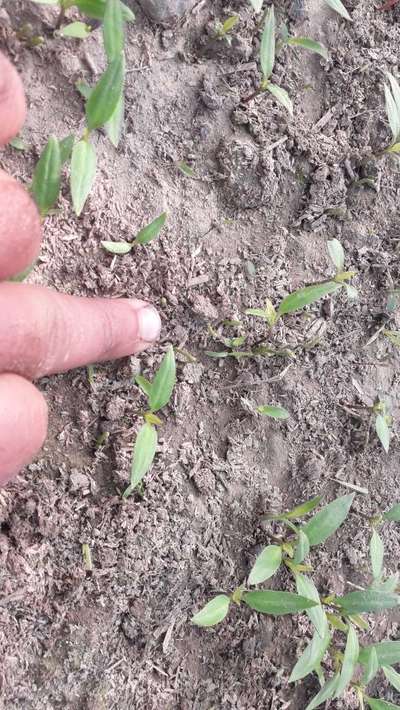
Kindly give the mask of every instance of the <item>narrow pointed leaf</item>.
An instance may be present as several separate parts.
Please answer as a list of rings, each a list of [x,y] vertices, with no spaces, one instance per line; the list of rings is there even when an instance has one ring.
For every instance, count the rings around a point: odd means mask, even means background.
[[[303,526],[302,530],[307,536],[312,547],[323,542],[339,528],[346,518],[350,509],[355,493],[342,496],[331,502],[320,511],[307,523]]]
[[[346,614],[354,614],[378,612],[385,609],[395,608],[400,605],[400,596],[394,593],[367,589],[363,591],[352,592],[346,595],[334,598],[334,603],[339,605],[342,611]]]
[[[342,0],[325,0],[328,6],[340,15],[346,19],[350,21],[352,19],[347,10],[341,1]]]
[[[400,662],[400,641],[383,641],[383,642],[365,647],[360,650],[359,658],[359,662],[365,666],[368,662],[369,654],[372,648],[374,648],[377,655],[379,666],[391,666]]]
[[[290,416],[288,411],[284,408],[279,406],[269,405],[261,405],[257,407],[257,412],[263,415],[278,419],[286,419]]]
[[[264,548],[264,549],[257,558],[248,578],[249,585],[258,584],[263,582],[273,576],[281,564],[282,558],[282,552],[281,547],[275,545],[271,545]]]
[[[82,81],[78,81],[75,83],[75,87],[84,99],[89,99],[90,95],[93,90],[93,87],[89,86],[86,82]]]
[[[260,59],[261,67],[264,79],[268,80],[272,73],[275,61],[275,34],[276,26],[275,21],[274,6],[272,5],[269,10],[266,19],[262,36],[260,50]]]
[[[144,423],[140,429],[137,436],[134,448],[131,470],[130,490],[132,490],[138,485],[150,468],[153,462],[156,451],[157,443],[157,430],[150,423]]]
[[[351,681],[355,670],[359,654],[359,643],[357,633],[353,626],[350,623],[348,631],[344,657],[342,667],[338,684],[335,690],[335,698],[340,697]]]
[[[386,110],[390,128],[392,133],[394,144],[398,141],[400,134],[400,115],[396,103],[394,99],[391,90],[385,83],[384,87]]]
[[[101,244],[104,249],[110,253],[117,255],[124,255],[128,253],[132,250],[132,244],[127,242],[102,241]]]
[[[91,27],[82,22],[77,21],[69,24],[61,28],[59,32],[62,36],[67,37],[80,39],[84,39],[88,37],[91,33]]]
[[[109,121],[117,107],[122,95],[124,74],[124,60],[122,54],[110,62],[106,70],[96,85],[91,92],[85,108],[88,126],[91,131],[102,126]]]
[[[191,622],[197,626],[206,627],[214,626],[224,620],[229,610],[230,600],[228,596],[224,595],[218,595],[204,606],[199,612],[192,617]]]
[[[312,39],[305,37],[290,37],[286,43],[290,46],[297,46],[308,50],[321,55],[324,59],[328,60],[328,52],[326,48],[320,43]]]
[[[400,706],[399,705],[395,705],[389,702],[378,699],[367,697],[369,696],[364,696],[364,699],[367,703],[370,709],[371,710],[399,710]]]
[[[103,21],[103,40],[108,60],[111,61],[121,55],[124,48],[124,24],[122,12],[122,8],[120,0],[106,0],[106,4]]]
[[[362,678],[362,682],[365,686],[372,681],[379,669],[379,663],[377,654],[375,648],[371,647],[369,651],[367,660]]]
[[[310,549],[310,544],[306,534],[301,530],[300,530],[298,534],[298,538],[294,558],[294,563],[298,564],[304,561],[304,559],[308,556]]]
[[[326,636],[328,629],[328,625],[327,618],[321,603],[318,591],[312,579],[302,574],[296,574],[296,587],[298,594],[314,601],[317,605],[314,607],[306,610],[307,615],[311,621],[320,637],[323,638]]]
[[[278,102],[282,104],[287,111],[292,115],[293,113],[293,104],[291,100],[287,91],[281,87],[277,85],[272,83],[268,83],[266,89],[275,97]]]
[[[399,692],[400,692],[400,674],[392,668],[390,667],[383,667],[383,671],[387,679],[394,688]]]
[[[174,352],[172,346],[170,346],[163,359],[160,366],[153,379],[149,400],[150,409],[155,412],[162,408],[169,402],[176,380],[176,365]]]
[[[72,153],[74,143],[75,139],[73,135],[69,135],[63,139],[59,143],[61,164],[63,165],[70,160]]]
[[[400,522],[400,503],[397,503],[397,504],[383,514],[383,516],[386,520]]]
[[[82,140],[74,145],[72,153],[71,164],[70,183],[73,206],[76,214],[80,215],[84,206],[93,184],[96,172],[96,155],[94,147],[89,141]]]
[[[334,696],[339,679],[339,675],[336,675],[329,680],[328,680],[321,690],[319,692],[306,707],[306,710],[313,710],[318,707],[327,700],[331,699]]]
[[[263,2],[263,0],[250,0],[250,2],[255,11],[256,12],[260,12],[262,8]]]
[[[395,101],[396,106],[399,117],[400,117],[400,86],[397,79],[389,72],[386,72],[386,75],[390,83],[390,85],[394,101]]]
[[[317,496],[305,502],[300,504],[284,515],[288,519],[294,519],[299,518],[304,516],[313,510],[317,507],[321,500],[321,496]]]
[[[332,261],[335,267],[337,272],[343,272],[345,260],[345,256],[343,248],[341,244],[338,239],[333,239],[328,241],[327,245],[329,254]]]
[[[378,588],[383,591],[386,591],[395,592],[400,585],[399,584],[399,573],[395,573],[395,574],[388,577],[385,581],[381,581]]]
[[[124,97],[123,93],[122,93],[115,110],[110,119],[106,122],[105,127],[106,132],[112,144],[117,148],[121,137],[124,117],[124,113],[125,107]]]
[[[324,283],[308,286],[288,295],[281,303],[278,310],[278,314],[282,315],[294,312],[301,309],[306,306],[319,300],[325,296],[338,290],[341,286],[332,280]]]
[[[384,548],[383,543],[379,535],[374,528],[370,543],[370,555],[373,577],[375,580],[379,580],[381,578],[382,572],[384,553]]]
[[[268,591],[259,591],[245,592],[243,595],[243,600],[250,608],[260,612],[278,616],[288,614],[296,613],[311,608],[317,604],[311,600],[290,592],[274,591],[266,590]]]
[[[226,20],[225,20],[222,26],[222,34],[224,35],[230,32],[237,23],[239,20],[239,16],[237,15],[233,15]]]
[[[136,383],[141,389],[146,396],[149,397],[150,395],[152,384],[149,380],[141,375],[136,375],[135,380]]]
[[[143,245],[148,243],[158,236],[162,228],[165,224],[167,217],[167,213],[163,211],[159,216],[146,226],[139,231],[135,239],[136,243]]]
[[[316,668],[321,662],[330,642],[331,638],[328,629],[324,637],[320,637],[316,631],[311,641],[301,655],[294,667],[289,678],[289,682],[294,682],[303,678],[316,669]]]
[[[61,162],[60,147],[57,138],[51,136],[48,141],[46,146],[35,168],[32,181],[32,194],[39,210],[41,216],[44,217],[57,201],[59,195],[61,178],[61,170],[62,166]]]
[[[390,445],[390,429],[387,423],[385,416],[381,414],[376,415],[375,425],[376,433],[386,453],[388,453]]]
[[[102,20],[104,16],[106,7],[106,0],[75,0],[75,4],[83,14],[91,18]],[[135,22],[135,14],[128,6],[121,2],[123,16],[126,21],[131,22]]]

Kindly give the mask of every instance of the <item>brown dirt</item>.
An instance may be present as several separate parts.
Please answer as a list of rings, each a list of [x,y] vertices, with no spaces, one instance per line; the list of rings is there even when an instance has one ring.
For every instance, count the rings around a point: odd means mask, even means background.
[[[390,139],[384,111],[382,69],[399,73],[399,7],[388,13],[378,12],[368,0],[346,3],[355,21],[346,23],[320,3],[308,2],[301,17],[294,3],[278,6],[293,32],[321,40],[330,48],[330,62],[298,51],[282,51],[275,69],[274,79],[288,89],[296,104],[293,120],[267,95],[243,107],[239,100],[253,91],[258,78],[255,20],[246,2],[199,2],[192,13],[172,30],[161,31],[137,12],[137,23],[128,30],[126,123],[121,147],[115,151],[103,135],[97,136],[99,163],[97,182],[81,219],[74,218],[65,186],[58,214],[47,219],[42,254],[31,281],[82,295],[138,295],[155,301],[165,322],[161,345],[142,357],[95,368],[94,386],[90,387],[85,369],[40,381],[50,406],[52,430],[42,454],[15,482],[0,493],[0,605],[1,701],[5,709],[44,710],[56,709],[237,710],[302,710],[318,686],[310,679],[295,688],[286,682],[309,625],[300,617],[280,621],[237,610],[217,629],[203,632],[187,623],[194,612],[215,593],[232,589],[244,579],[267,534],[259,525],[259,515],[268,508],[281,509],[323,490],[327,500],[348,490],[333,478],[368,488],[369,496],[358,495],[349,522],[314,558],[321,590],[341,591],[362,580],[367,567],[368,528],[361,515],[384,509],[398,499],[398,355],[384,338],[365,346],[382,321],[388,288],[399,283],[399,170],[397,161],[369,158]],[[98,29],[84,44],[51,37],[55,11],[26,2],[4,0],[0,41],[23,75],[30,111],[23,137],[30,149],[20,152],[7,148],[0,164],[26,183],[49,133],[63,136],[82,129],[84,112],[73,82],[79,78],[93,82],[105,66]],[[318,318],[326,330],[321,345],[301,353],[280,380],[288,361],[278,359],[219,363],[203,353],[216,347],[207,332],[207,324],[240,317],[253,343],[264,333],[261,326],[243,312],[331,273],[325,243],[332,236],[342,240],[349,265],[356,270],[360,301],[351,304],[341,294],[331,300],[332,309],[315,305],[306,316],[290,317],[280,334],[289,345],[302,340],[310,322]],[[168,341],[187,350],[198,359],[194,365],[180,361],[175,398],[166,413],[156,465],[145,481],[144,496],[121,503],[120,492],[126,484],[140,394],[132,384],[133,372],[152,373]],[[338,406],[338,402],[371,403],[378,392],[391,394],[395,434],[387,457],[373,436],[365,447],[365,428]],[[114,259],[100,248],[100,239],[128,238],[163,209],[169,210],[168,224],[158,241],[126,257]],[[210,40],[209,22],[238,11],[241,18],[231,48]],[[255,417],[249,405],[274,402],[287,407],[292,415],[286,425]],[[385,529],[387,571],[398,568],[400,530],[392,524]],[[15,30],[26,21],[46,36],[45,46],[32,50],[16,38]],[[371,638],[398,637],[399,616],[373,618]],[[94,571],[85,572],[80,547],[85,542],[91,546]],[[175,169],[179,159],[193,164],[195,179],[187,179]],[[352,184],[372,171],[379,191]],[[395,702],[395,692],[378,680],[375,693]],[[95,441],[101,431],[111,432],[107,444],[96,450]],[[332,702],[331,708],[353,708],[354,698]],[[273,585],[290,587],[291,581],[281,574]]]

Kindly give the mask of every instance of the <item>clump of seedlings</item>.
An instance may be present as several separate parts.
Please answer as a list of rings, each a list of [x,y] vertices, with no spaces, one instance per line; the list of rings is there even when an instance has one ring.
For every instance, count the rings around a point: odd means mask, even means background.
[[[305,611],[313,628],[313,635],[298,659],[288,681],[293,683],[315,673],[321,686],[320,690],[304,710],[314,710],[330,699],[341,697],[350,689],[358,700],[360,709],[382,710],[399,707],[368,695],[368,686],[381,669],[395,689],[400,689],[400,676],[392,666],[400,661],[400,640],[363,645],[358,636],[370,628],[366,615],[398,608],[400,603],[398,574],[384,577],[384,545],[376,529],[386,521],[400,521],[400,504],[396,504],[387,512],[373,517],[370,522],[373,530],[370,545],[370,557],[372,576],[365,586],[340,596],[333,594],[321,596],[311,577],[312,568],[308,559],[313,548],[324,543],[346,521],[355,493],[337,498],[309,518],[305,523],[301,520],[316,509],[322,498],[318,496],[284,513],[265,515],[264,520],[288,532],[271,535],[272,543],[264,548],[255,561],[246,581],[229,594],[219,594],[204,606],[192,619],[192,623],[201,627],[214,626],[225,619],[232,605],[244,605],[257,612],[277,617]],[[297,592],[252,588],[272,578],[283,566],[292,577]]]
[[[135,377],[135,381],[147,399],[147,408],[142,414],[144,422],[138,432],[134,447],[131,468],[130,484],[123,494],[124,499],[129,497],[138,486],[152,465],[156,451],[158,436],[156,427],[162,425],[162,421],[157,414],[170,401],[176,380],[176,362],[173,348],[169,347],[151,382],[140,374]]]

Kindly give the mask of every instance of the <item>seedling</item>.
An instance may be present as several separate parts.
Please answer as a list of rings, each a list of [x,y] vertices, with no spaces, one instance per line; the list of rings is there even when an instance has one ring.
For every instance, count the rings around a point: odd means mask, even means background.
[[[365,447],[368,444],[372,422],[374,424],[375,430],[379,440],[386,453],[389,451],[391,434],[392,420],[389,404],[385,398],[377,397],[373,405],[369,406],[365,404],[359,405],[354,405],[340,404],[342,408],[354,417],[358,419],[363,419],[362,411],[367,413],[368,419],[365,441]]]
[[[101,244],[106,251],[115,255],[123,255],[129,253],[135,246],[148,244],[150,242],[158,236],[167,219],[167,213],[165,211],[150,223],[139,231],[133,242],[128,242],[124,241],[120,242],[106,241],[102,241]]]
[[[384,86],[386,109],[387,116],[392,134],[392,142],[384,151],[384,153],[400,153],[400,86],[396,78],[390,73],[386,71],[386,76],[389,82],[389,85],[385,84]]]
[[[239,15],[232,15],[223,22],[217,21],[215,27],[215,34],[217,39],[225,41],[229,46],[232,41],[230,34],[232,30],[239,21]]]
[[[320,495],[299,505],[289,512],[266,515],[264,519],[285,526],[289,532],[284,536],[272,535],[273,544],[264,548],[255,561],[246,583],[241,585],[231,594],[219,594],[192,618],[192,623],[199,626],[214,626],[225,619],[232,603],[245,604],[256,611],[277,616],[305,611],[314,629],[314,635],[293,668],[288,682],[295,682],[315,672],[322,688],[307,706],[306,710],[313,710],[329,699],[341,697],[348,688],[354,688],[362,710],[368,705],[372,710],[397,706],[367,696],[367,687],[381,667],[389,681],[398,689],[400,676],[391,666],[400,661],[400,641],[389,641],[360,647],[357,629],[368,630],[368,623],[362,614],[375,613],[400,606],[400,597],[397,593],[398,575],[393,575],[383,581],[383,544],[375,528],[385,520],[400,521],[400,503],[387,512],[372,519],[374,528],[370,546],[370,553],[373,576],[372,586],[340,596],[332,595],[321,597],[312,579],[306,574],[313,570],[305,561],[313,547],[323,543],[342,525],[348,514],[354,498],[352,493],[336,499],[316,513],[305,523],[300,521],[320,504]],[[249,592],[248,587],[260,584],[273,577],[282,565],[293,575],[297,594],[285,591],[258,590]],[[321,665],[327,652],[333,660],[334,674],[326,681]],[[360,677],[359,665],[364,673]]]
[[[94,144],[90,141],[93,132],[103,127],[114,146],[118,146],[123,121],[124,105],[123,89],[125,72],[124,45],[124,21],[134,21],[134,14],[119,0],[47,0],[39,0],[48,4],[58,4],[62,13],[74,5],[88,16],[102,21],[104,46],[108,63],[105,71],[93,88],[86,86],[85,99],[86,127],[80,137],[69,136],[60,142],[54,137],[50,138],[35,169],[32,184],[32,192],[39,208],[40,213],[43,219],[54,206],[59,196],[62,169],[65,164],[70,162],[70,187],[73,206],[76,214],[80,215],[93,185],[96,172],[96,154]],[[59,31],[70,36],[87,35],[89,26],[77,21]]]
[[[280,406],[272,405],[259,405],[256,411],[260,414],[266,416],[276,419],[286,420],[290,416],[288,411],[284,408]]]
[[[152,381],[148,380],[140,375],[135,376],[135,381],[147,399],[148,409],[143,413],[144,423],[139,430],[134,447],[131,469],[130,484],[123,494],[124,499],[129,497],[141,482],[143,478],[152,465],[156,451],[158,437],[156,427],[162,424],[162,420],[157,416],[157,412],[167,405],[171,397],[176,380],[176,366],[173,348],[169,347]]]
[[[286,90],[279,86],[271,82],[270,78],[272,74],[275,62],[276,52],[276,27],[274,7],[272,4],[267,14],[261,39],[260,54],[260,62],[262,77],[261,84],[255,92],[243,101],[248,102],[260,94],[266,91],[270,92],[275,98],[279,102],[287,109],[291,115],[293,112],[293,104]],[[323,45],[311,39],[303,37],[290,37],[286,34],[281,44],[285,43],[289,46],[297,46],[318,53],[327,59],[327,52]]]

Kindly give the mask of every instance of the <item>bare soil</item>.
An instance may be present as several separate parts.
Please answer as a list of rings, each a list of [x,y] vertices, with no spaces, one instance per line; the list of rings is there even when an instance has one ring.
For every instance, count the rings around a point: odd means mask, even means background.
[[[165,31],[150,23],[137,7],[137,23],[128,28],[125,134],[117,151],[101,133],[96,138],[99,164],[96,185],[80,220],[73,216],[66,181],[58,212],[46,220],[42,254],[30,281],[85,296],[140,296],[156,303],[164,324],[161,344],[143,356],[96,368],[92,386],[84,369],[40,381],[52,412],[49,438],[39,458],[0,494],[0,705],[7,710],[127,710],[133,708],[152,710],[302,710],[318,688],[310,678],[296,687],[288,683],[289,673],[310,632],[303,616],[277,620],[234,608],[227,621],[212,631],[192,627],[188,620],[213,594],[234,589],[244,578],[269,534],[259,523],[264,510],[285,508],[323,491],[326,501],[349,491],[346,483],[367,489],[368,495],[357,494],[348,523],[312,558],[321,592],[341,592],[368,579],[368,516],[399,499],[399,356],[382,335],[367,343],[384,322],[388,289],[399,284],[399,163],[389,158],[373,158],[390,140],[383,99],[383,70],[399,74],[399,7],[380,13],[369,0],[347,1],[354,22],[346,22],[320,2],[284,2],[275,8],[294,34],[311,36],[329,47],[330,61],[294,49],[280,52],[273,79],[288,90],[296,105],[293,119],[267,95],[242,104],[258,83],[258,33],[249,2],[200,1],[180,24]],[[73,84],[78,78],[94,83],[104,66],[100,29],[83,42],[52,37],[57,10],[17,0],[2,0],[0,43],[23,75],[30,111],[23,135],[27,150],[5,149],[0,165],[27,184],[49,133],[62,137],[83,130],[83,103]],[[324,334],[317,346],[300,350],[296,359],[213,360],[204,352],[222,349],[207,332],[225,319],[240,319],[251,344],[264,335],[262,323],[244,315],[245,308],[262,306],[267,296],[275,302],[292,290],[332,274],[325,243],[334,236],[342,242],[361,297],[352,304],[341,294],[287,319],[278,336],[290,347],[304,340],[312,327]],[[194,363],[179,356],[178,383],[165,417],[155,466],[145,480],[143,495],[122,502],[142,397],[131,380],[134,373],[152,374],[169,342],[193,355]],[[354,419],[340,404],[371,404],[378,393],[392,397],[394,425],[391,449],[386,456],[372,432],[367,441],[367,419]],[[159,240],[120,259],[103,252],[100,240],[133,238],[137,230],[165,209],[170,217]],[[400,615],[374,617],[365,640],[399,637]],[[235,11],[241,15],[231,46],[213,40],[210,26]],[[391,523],[384,530],[387,572],[399,566],[400,529]],[[283,424],[253,415],[254,404],[279,403],[292,413]],[[46,43],[32,50],[15,33],[28,21]],[[378,679],[374,695],[396,702],[400,697]],[[85,571],[81,543],[90,544],[94,571]],[[350,694],[329,706],[333,709],[358,707]],[[272,586],[292,589],[290,577],[279,573]],[[181,159],[194,168],[192,180],[176,169]],[[376,189],[356,182],[372,174]],[[105,445],[95,447],[100,433],[110,433]],[[395,313],[392,327],[400,329],[399,317]]]

